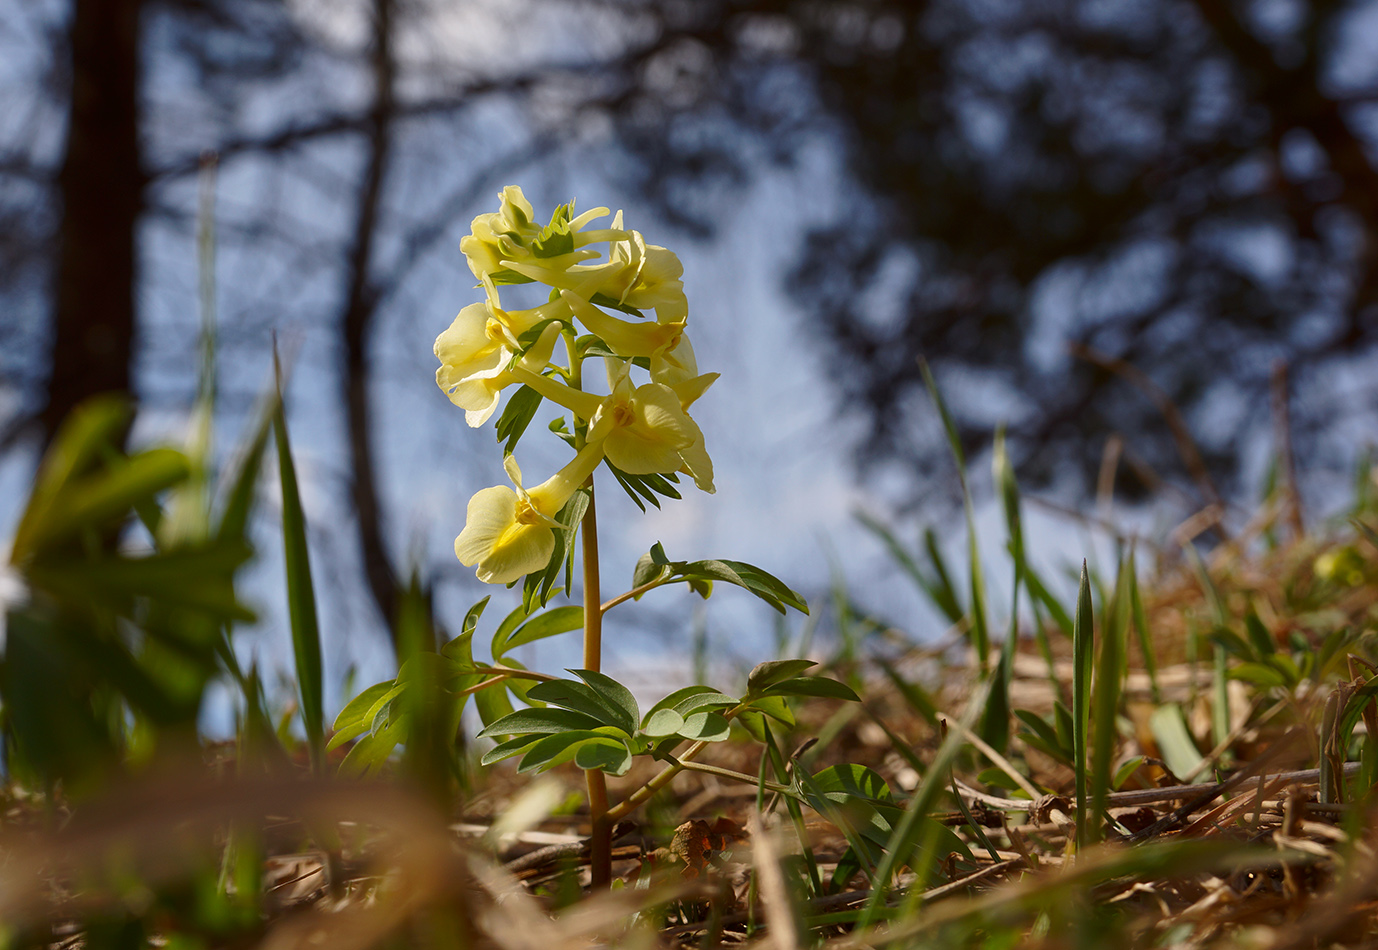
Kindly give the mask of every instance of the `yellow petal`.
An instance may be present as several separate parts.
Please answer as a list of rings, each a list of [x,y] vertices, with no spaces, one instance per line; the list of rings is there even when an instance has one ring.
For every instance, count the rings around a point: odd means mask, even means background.
[[[669,384],[680,400],[681,406],[687,410],[721,375],[715,372],[694,377],[677,383]]]
[[[481,490],[471,497],[467,507],[465,527],[455,541],[455,554],[464,566],[473,566],[489,554],[502,534],[515,524],[517,496],[513,490],[503,485]]]
[[[674,472],[683,464],[679,451],[673,446],[665,442],[643,438],[626,428],[614,430],[605,441],[605,452],[610,462],[618,468],[630,474],[646,474]]]
[[[663,346],[651,355],[650,362],[651,378],[656,382],[672,385],[691,379],[699,375],[693,348],[687,333],[681,333],[676,337],[669,338]],[[682,324],[665,324],[662,326],[682,326]]]
[[[679,451],[684,464],[681,470],[693,478],[698,488],[707,493],[715,493],[715,487],[713,481],[713,466],[702,437]]]
[[[488,583],[509,583],[524,575],[543,568],[548,562],[554,547],[554,535],[547,524],[523,524],[516,520],[519,499],[517,492],[502,485],[480,490],[471,498],[467,510],[465,527],[454,543],[456,555],[465,566],[477,566],[477,578]]]
[[[617,355],[625,357],[652,357],[658,350],[674,348],[683,336],[683,323],[634,323],[613,317],[569,290],[561,290],[561,296],[588,330],[601,338]]]
[[[476,573],[478,578],[485,583],[505,584],[516,580],[525,575],[545,568],[549,562],[555,544],[553,531],[547,524],[515,525],[503,535],[488,556],[480,562]]]

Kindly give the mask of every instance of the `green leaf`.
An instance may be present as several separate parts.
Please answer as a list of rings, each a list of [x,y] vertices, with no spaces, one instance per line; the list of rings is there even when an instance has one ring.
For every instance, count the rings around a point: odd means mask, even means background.
[[[889,528],[877,520],[864,513],[858,512],[855,516],[864,527],[879,539],[889,552],[893,561],[901,568],[947,619],[950,624],[959,622],[963,613],[943,567],[939,570],[937,579],[930,579]],[[927,537],[933,538],[930,530]],[[936,551],[936,543],[932,551]]]
[[[498,442],[503,443],[504,456],[512,454],[519,440],[533,420],[542,400],[541,395],[529,386],[523,385],[509,399],[496,424],[496,437]]]
[[[505,642],[499,643],[495,636],[493,654],[495,662],[510,650],[526,644],[582,628],[584,620],[583,607],[570,605],[556,608],[540,614],[524,623]]]
[[[278,456],[282,503],[282,524],[287,596],[298,686],[301,699],[301,713],[306,732],[313,771],[320,775],[324,768],[323,679],[320,636],[304,517],[288,436],[284,409],[280,391],[274,419],[274,431]]]
[[[29,552],[59,544],[84,529],[101,527],[125,516],[136,505],[149,501],[159,492],[185,480],[190,473],[190,465],[183,454],[172,449],[160,448],[149,450],[66,484],[52,506],[41,520],[30,528],[30,533],[16,538],[14,557],[19,559]]]
[[[518,710],[504,716],[490,724],[478,734],[478,738],[489,738],[494,736],[524,734],[549,734],[578,730],[590,731],[603,724],[598,720],[585,714],[562,708],[545,707]]]
[[[574,540],[589,503],[589,491],[582,488],[574,492],[556,516],[556,520],[567,527],[554,533],[555,543],[550,559],[544,569],[527,575],[523,588],[523,609],[529,614],[548,603],[549,599],[561,590],[568,590],[571,584],[574,558],[576,553]],[[564,575],[563,587],[554,587],[563,569]]]
[[[889,802],[894,799],[888,784],[878,773],[867,767],[851,763],[845,763],[827,767],[813,775],[813,779],[820,791],[831,796],[837,794],[854,797],[858,797],[877,802]]]
[[[920,684],[906,680],[892,664],[882,658],[878,661],[884,673],[910,707],[927,721],[930,726],[936,727],[938,722],[938,708]]]
[[[513,714],[514,708],[508,696],[507,683],[503,680],[473,694],[473,698],[482,723],[487,726],[499,721],[506,716]]]
[[[346,777],[360,777],[374,775],[381,769],[404,736],[404,724],[400,721],[388,728],[366,735],[359,739],[346,755],[339,768],[340,774]]]
[[[794,726],[796,721],[785,698],[777,696],[761,696],[750,700],[750,707],[788,726]]]
[[[599,691],[583,682],[567,680],[539,682],[527,692],[529,698],[586,714],[605,725],[618,728],[630,735],[635,732],[639,717],[628,718],[626,710],[601,696]]]
[[[723,560],[703,560],[688,563],[677,569],[677,573],[689,578],[698,578],[729,583],[749,591],[781,613],[786,613],[786,607],[791,607],[803,613],[808,614],[807,604],[801,596],[772,575],[759,568],[742,562]]]
[[[1280,688],[1287,686],[1288,682],[1286,676],[1272,665],[1255,662],[1239,663],[1229,670],[1229,678],[1246,682],[1261,689]]]
[[[1113,788],[1118,791],[1145,761],[1145,756],[1135,756],[1122,763],[1116,771],[1113,780]]]
[[[128,617],[135,606],[132,598],[147,597],[161,607],[203,612],[218,621],[254,622],[255,615],[235,598],[233,577],[237,568],[250,558],[252,551],[242,541],[192,543],[169,552],[136,557],[116,556],[83,560],[45,556],[30,565],[27,572],[31,585],[74,602],[91,604],[99,601]],[[157,627],[144,623],[146,631],[157,637]],[[177,632],[186,628],[182,622],[175,625]]]
[[[217,535],[222,540],[245,540],[248,522],[255,498],[255,488],[265,454],[273,419],[277,411],[277,394],[275,388],[264,401],[251,435],[239,452],[239,461],[226,480],[228,486],[224,493],[225,497],[224,508],[221,514]]]
[[[1074,757],[1070,746],[1061,741],[1054,727],[1029,710],[1016,710],[1015,715],[1030,731],[1019,734],[1024,741],[1054,758],[1070,765]]]
[[[597,691],[601,696],[610,701],[626,716],[625,722],[631,724],[628,733],[635,732],[637,725],[640,721],[641,715],[636,699],[629,689],[607,675],[597,671],[575,669],[570,671],[585,681],[589,687]]]
[[[736,700],[711,687],[699,685],[682,688],[673,692],[656,703],[648,712],[645,721],[649,722],[649,717],[661,709],[671,709],[683,716],[699,708],[708,707],[728,707],[736,704]]]
[[[887,783],[870,768],[848,763],[823,769],[803,783],[805,795],[811,807],[842,828],[849,828],[874,845],[884,846],[892,833],[892,820],[900,814]],[[879,858],[878,849],[869,849],[869,859]]]
[[[707,687],[707,691],[688,696],[676,702],[672,708],[682,716],[686,716],[699,709],[719,709],[728,707],[736,704],[737,700]]]
[[[817,665],[816,661],[804,659],[781,659],[759,663],[748,675],[748,695],[756,695],[773,685],[795,677],[803,671]]]
[[[648,714],[641,730],[643,734],[655,738],[662,738],[677,734],[684,726],[685,722],[684,717],[673,709],[667,708],[659,708]]]
[[[399,693],[402,689],[392,679],[370,686],[345,705],[340,711],[333,724],[334,733],[327,746],[327,750],[332,750],[347,741],[361,734],[369,728],[376,713],[375,705],[386,701]]]
[[[1245,624],[1249,639],[1257,656],[1263,658],[1271,655],[1276,652],[1276,645],[1273,637],[1252,609],[1245,616]]]
[[[1200,763],[1202,757],[1193,740],[1187,727],[1181,707],[1174,703],[1156,708],[1150,715],[1149,726],[1168,769],[1174,776],[1181,777],[1192,773]]]
[[[539,737],[526,735],[513,738],[500,743],[483,755],[480,760],[480,764],[486,767],[514,756],[524,753],[539,741]]]
[[[847,685],[831,678],[819,676],[800,676],[794,677],[769,687],[765,691],[765,695],[801,696],[840,699],[860,703],[860,697]]]
[[[1241,659],[1249,661],[1254,661],[1259,659],[1249,642],[1232,631],[1223,627],[1217,627],[1210,632],[1209,639],[1221,647],[1228,653]]]
[[[966,463],[958,430],[938,387],[927,361],[920,359],[920,370],[931,398],[938,410],[948,438],[949,447],[955,463],[962,495],[968,542],[968,557],[971,625],[969,635],[984,671],[988,659],[990,638],[986,622],[985,587],[976,534],[974,510],[966,474]]]
[[[673,569],[668,565],[656,562],[651,554],[644,554],[639,559],[634,570],[632,581],[632,589],[638,588],[653,581],[666,579],[673,574]]]
[[[598,738],[585,741],[578,746],[574,759],[575,764],[578,768],[586,770],[598,769],[615,776],[620,776],[626,773],[631,767],[633,756],[624,743],[611,738]]]
[[[574,758],[580,745],[587,740],[609,738],[605,733],[594,731],[574,731],[547,736],[537,741],[524,756],[518,768],[519,774],[539,769],[543,770],[563,764]]]
[[[713,742],[726,740],[730,734],[729,722],[717,712],[696,712],[684,718],[684,725],[677,733],[685,739]]]
[[[49,533],[48,522],[69,484],[92,467],[103,451],[107,451],[120,441],[120,434],[127,425],[131,414],[130,406],[125,398],[111,394],[92,398],[82,403],[62,422],[40,465],[29,500],[11,542],[10,556],[13,563],[20,563],[41,547]]]
[[[1079,846],[1087,841],[1087,826],[1088,728],[1090,719],[1092,672],[1094,656],[1094,636],[1089,578],[1085,561],[1083,560],[1073,634],[1073,728],[1072,745],[1074,757],[1077,828],[1076,840]]]

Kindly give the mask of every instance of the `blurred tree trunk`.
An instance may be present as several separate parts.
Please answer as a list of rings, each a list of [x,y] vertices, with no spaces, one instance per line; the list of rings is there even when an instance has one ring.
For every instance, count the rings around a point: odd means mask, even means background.
[[[62,205],[46,405],[39,416],[45,444],[72,407],[91,395],[109,391],[128,392],[135,315],[136,231],[143,181],[139,144],[139,21],[143,0],[74,0],[70,32],[71,96],[66,152],[58,182]]]
[[[376,477],[376,461],[372,446],[371,367],[368,346],[378,305],[378,289],[370,274],[381,200],[392,144],[392,124],[395,117],[394,83],[396,70],[392,49],[392,0],[375,0],[373,6],[374,32],[371,62],[375,92],[366,127],[366,156],[354,211],[353,237],[347,253],[346,280],[341,327],[345,361],[339,379],[346,408],[351,477],[350,491],[357,524],[359,548],[368,586],[386,628],[395,634],[401,587],[385,548],[382,510]]]

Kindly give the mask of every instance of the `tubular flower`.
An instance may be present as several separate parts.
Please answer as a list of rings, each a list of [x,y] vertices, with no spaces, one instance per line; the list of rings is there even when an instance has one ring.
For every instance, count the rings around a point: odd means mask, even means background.
[[[487,300],[465,307],[435,341],[434,350],[442,365],[436,370],[436,381],[454,404],[466,410],[466,421],[471,428],[483,425],[496,409],[501,390],[514,379],[506,368],[520,346],[517,337],[544,320],[559,320],[570,315],[569,306],[560,300],[525,311],[503,311],[498,304],[496,294],[492,292]],[[560,324],[552,322],[523,358],[523,363],[538,371],[549,361]]]
[[[587,329],[602,339],[614,353],[623,358],[649,357],[652,381],[671,385],[688,380],[698,375],[693,349],[685,332],[684,318],[669,323],[651,322],[633,322],[611,316],[573,291],[561,290],[561,297]]]
[[[622,304],[639,310],[654,308],[659,323],[682,321],[687,317],[688,306],[681,278],[684,269],[677,256],[664,247],[646,244],[640,232],[631,231],[626,239],[610,242],[610,260],[622,266],[612,271],[612,277],[597,289]],[[622,231],[622,214],[619,210],[611,226],[617,231]]]
[[[683,322],[689,310],[681,279],[683,268],[676,254],[663,247],[646,244],[640,232],[625,230],[622,225],[622,213],[618,211],[611,228],[576,235],[573,247],[582,248],[593,241],[606,240],[610,246],[608,261],[573,266],[566,260],[534,260],[511,256],[501,261],[501,265],[523,276],[563,290],[570,290],[587,300],[598,294],[615,304],[639,310],[655,308],[658,323]]]
[[[477,566],[476,576],[485,583],[506,584],[546,566],[554,549],[554,528],[564,528],[554,517],[578,488],[588,479],[603,457],[602,444],[589,442],[571,461],[545,482],[529,491],[523,487],[520,469],[512,456],[505,457],[504,466],[515,487],[495,486],[478,491],[468,502],[465,527],[455,541],[455,555],[466,566]]]
[[[472,220],[471,234],[461,239],[460,248],[465,255],[472,271],[481,280],[502,269],[501,259],[511,254],[506,252],[521,249],[538,237],[543,227],[535,221],[534,210],[519,186],[506,186],[500,194],[500,208],[498,212],[480,215]]]
[[[471,270],[480,281],[521,282],[527,279],[545,279],[528,275],[512,279],[513,273],[521,274],[512,264],[537,266],[544,272],[561,273],[576,264],[599,256],[597,251],[583,248],[592,243],[617,239],[625,236],[621,230],[600,229],[581,234],[581,229],[591,221],[609,213],[608,208],[596,208],[572,218],[572,204],[559,207],[548,226],[534,220],[534,211],[519,187],[509,186],[501,193],[501,207],[498,212],[477,216],[471,224],[471,234],[461,239],[460,248],[467,258]]]
[[[630,365],[620,360],[607,359],[610,395],[603,397],[577,390],[519,367],[513,375],[546,398],[574,412],[577,417],[590,421],[588,440],[602,442],[604,454],[613,465],[630,474],[683,472],[693,477],[697,486],[705,492],[714,493],[712,461],[707,453],[702,432],[686,412],[680,393],[668,385],[654,382],[633,388],[628,371]],[[683,388],[692,402],[717,376],[710,374]]]

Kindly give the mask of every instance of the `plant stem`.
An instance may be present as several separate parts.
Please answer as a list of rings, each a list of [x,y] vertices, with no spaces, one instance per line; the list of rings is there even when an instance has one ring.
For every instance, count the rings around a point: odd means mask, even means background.
[[[596,517],[593,480],[589,478],[589,503],[582,522],[582,538],[584,625],[583,663],[586,670],[601,671],[601,626],[602,616]],[[591,884],[595,890],[608,888],[611,882],[611,822],[608,817],[608,797],[604,773],[598,769],[591,769],[586,772],[591,822],[590,851],[591,863]]]
[[[614,607],[629,600],[633,599],[657,587],[673,582],[673,580],[659,578],[638,586],[611,599],[601,606],[601,612],[605,613]],[[683,580],[682,577],[676,580]]]
[[[681,760],[679,764],[684,769],[719,776],[754,786],[759,784],[769,791],[794,798],[796,793],[788,786],[773,782],[760,780],[758,777],[735,771],[692,761]]]

